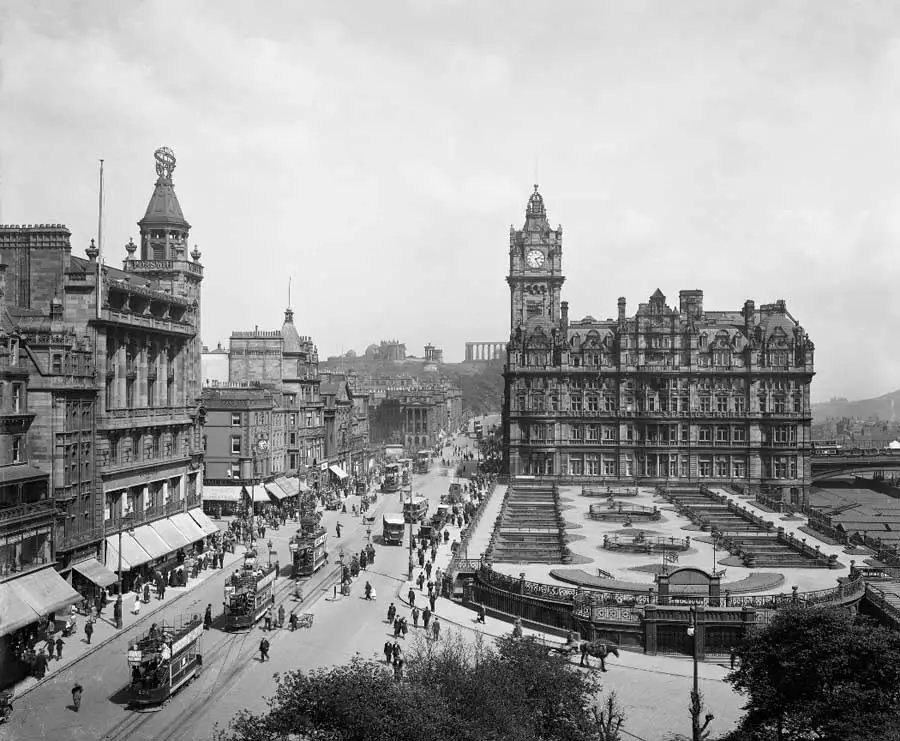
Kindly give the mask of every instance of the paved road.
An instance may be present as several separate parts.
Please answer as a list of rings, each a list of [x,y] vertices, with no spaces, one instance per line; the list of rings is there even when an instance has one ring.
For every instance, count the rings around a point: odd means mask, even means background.
[[[302,610],[315,615],[313,628],[297,632],[275,631],[269,633],[271,662],[258,662],[258,643],[264,632],[259,628],[243,633],[229,634],[215,627],[203,637],[204,668],[200,676],[169,701],[158,713],[137,713],[125,708],[120,695],[130,676],[126,659],[128,632],[17,701],[12,721],[0,729],[0,739],[27,741],[34,739],[148,740],[207,739],[216,723],[224,725],[241,708],[265,709],[264,697],[273,693],[275,671],[340,664],[355,653],[379,655],[389,629],[384,619],[390,598],[407,576],[408,549],[377,545],[375,565],[355,583],[350,596],[333,596],[338,551],[358,552],[370,537],[361,518],[329,511],[322,522],[329,531],[330,568],[322,569],[305,589],[306,598]],[[175,604],[162,610],[153,620],[167,620],[186,613],[202,615],[207,603],[221,611],[224,575],[206,581]],[[413,476],[413,491],[429,498],[432,512],[451,481],[446,470],[437,465],[427,474]],[[371,536],[379,544],[381,512],[401,511],[399,494],[378,496]],[[289,526],[269,533],[283,567],[289,563],[288,538],[297,528]],[[70,688],[77,681],[84,686],[84,697],[79,714],[70,709]],[[379,598],[375,603],[361,599],[365,578],[375,586]],[[289,579],[277,582],[287,609],[296,603],[289,596]],[[344,527],[340,540],[335,539],[335,523],[340,520]]]

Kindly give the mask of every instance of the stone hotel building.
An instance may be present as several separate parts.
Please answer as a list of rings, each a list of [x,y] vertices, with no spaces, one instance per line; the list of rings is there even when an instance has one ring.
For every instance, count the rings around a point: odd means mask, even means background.
[[[681,290],[677,306],[671,307],[659,289],[631,315],[620,297],[615,318],[571,320],[561,294],[563,275],[562,227],[550,228],[542,196],[536,187],[527,204],[524,228],[510,230],[509,271],[511,333],[504,373],[505,466],[508,473],[577,481],[662,485],[735,482],[760,488],[795,505],[805,501],[810,483],[811,433],[810,383],[814,374],[814,344],[782,300],[758,306],[749,299],[738,310],[709,310],[704,306],[702,290]]]

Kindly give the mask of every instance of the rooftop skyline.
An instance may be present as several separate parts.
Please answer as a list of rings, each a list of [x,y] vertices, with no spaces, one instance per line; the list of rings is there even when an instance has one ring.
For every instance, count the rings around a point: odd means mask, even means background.
[[[900,273],[894,247],[899,235],[900,7],[886,0],[859,5],[826,0],[771,4],[746,1],[513,2],[467,3],[457,0],[266,4],[264,12],[237,2],[146,2],[123,5],[89,1],[0,4],[0,223],[65,223],[72,231],[73,254],[82,255],[97,231],[98,159],[105,159],[104,258],[118,268],[154,188],[154,150],[169,145],[178,157],[174,185],[205,268],[202,341],[212,349],[235,330],[279,328],[288,300],[289,275],[296,328],[316,342],[322,359],[396,335],[417,356],[428,341],[444,349],[447,362],[462,361],[465,341],[504,341],[509,335],[508,228],[521,228],[533,182],[540,184],[551,225],[563,224],[564,288],[571,318],[615,316],[617,296],[627,296],[629,315],[659,287],[671,299],[682,289],[701,288],[709,310],[739,310],[748,297],[760,304],[783,299],[817,346],[813,399],[874,397],[900,387],[900,356],[892,341],[900,307],[892,298]]]

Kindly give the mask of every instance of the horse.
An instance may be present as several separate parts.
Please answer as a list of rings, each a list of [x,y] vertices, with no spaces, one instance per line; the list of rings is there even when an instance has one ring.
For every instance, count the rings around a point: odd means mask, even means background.
[[[619,659],[619,652],[617,646],[605,642],[601,640],[590,641],[582,641],[579,647],[581,655],[580,665],[590,668],[589,656],[593,656],[600,659],[602,672],[606,672],[605,659],[610,653]]]

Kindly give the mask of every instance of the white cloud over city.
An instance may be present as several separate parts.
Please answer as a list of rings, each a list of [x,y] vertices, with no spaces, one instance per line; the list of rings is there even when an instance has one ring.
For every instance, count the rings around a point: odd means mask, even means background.
[[[153,150],[167,144],[177,155],[176,189],[205,264],[203,341],[213,346],[237,329],[279,327],[293,275],[293,304],[301,333],[312,335],[323,356],[397,337],[416,355],[427,341],[443,347],[448,360],[460,360],[465,340],[504,340],[508,335],[508,228],[521,225],[532,182],[540,182],[552,223],[562,223],[570,316],[611,317],[621,294],[633,309],[659,286],[674,305],[680,288],[703,288],[708,309],[738,309],[748,297],[762,304],[782,298],[817,343],[815,398],[875,396],[900,387],[900,356],[893,341],[900,305],[893,297],[900,268],[900,6],[892,2],[663,2],[286,2],[0,2],[0,221],[7,223],[65,222],[73,232],[73,250],[80,255],[97,232],[97,162],[106,159],[105,259],[118,263],[153,190]]]

